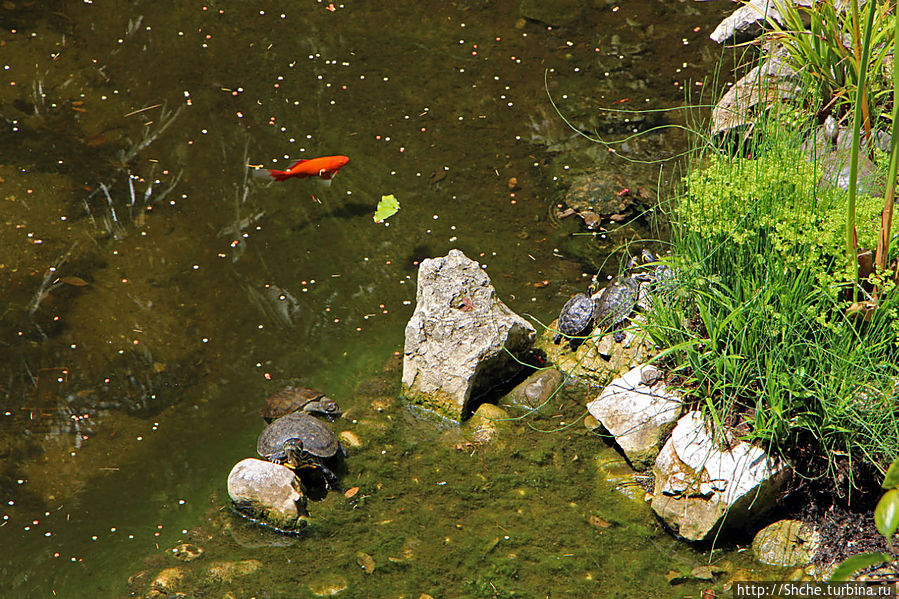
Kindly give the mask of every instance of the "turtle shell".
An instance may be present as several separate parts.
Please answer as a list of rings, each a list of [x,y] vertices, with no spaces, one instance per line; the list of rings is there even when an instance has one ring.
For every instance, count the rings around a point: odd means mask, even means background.
[[[265,406],[261,410],[261,414],[266,420],[271,421],[296,411],[302,410],[311,413],[318,413],[330,418],[335,418],[342,414],[337,403],[322,392],[308,387],[287,386],[266,398]]]
[[[603,290],[596,301],[596,319],[600,326],[607,330],[615,327],[630,315],[637,303],[640,281],[633,277],[627,277],[615,282]]]
[[[332,430],[318,419],[305,412],[300,411],[288,414],[275,420],[266,427],[259,436],[257,443],[257,452],[264,458],[277,463],[284,463],[288,457],[284,447],[287,442],[294,440],[300,441],[304,452],[318,458],[326,459],[335,456],[340,449],[340,445]]]
[[[576,336],[583,332],[592,324],[596,310],[596,304],[593,299],[582,293],[570,298],[563,307],[560,313],[558,321],[559,332],[564,335],[571,336]]]

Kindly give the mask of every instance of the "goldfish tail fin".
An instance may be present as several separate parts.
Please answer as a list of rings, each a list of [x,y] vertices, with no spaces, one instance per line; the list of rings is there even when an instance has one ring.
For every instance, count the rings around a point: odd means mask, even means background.
[[[268,180],[279,181],[283,181],[291,176],[285,171],[275,169],[253,168],[252,171],[253,176],[256,177]]]

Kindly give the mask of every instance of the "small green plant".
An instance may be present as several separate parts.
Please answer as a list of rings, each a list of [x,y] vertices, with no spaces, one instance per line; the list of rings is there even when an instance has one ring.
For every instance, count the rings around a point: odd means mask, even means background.
[[[835,569],[830,578],[831,581],[845,581],[858,572],[875,565],[888,563],[896,560],[897,556],[892,540],[895,533],[899,527],[899,459],[893,461],[886,473],[882,486],[886,491],[875,508],[874,515],[875,524],[878,531],[885,539],[890,553],[872,552],[854,555],[846,559]]]

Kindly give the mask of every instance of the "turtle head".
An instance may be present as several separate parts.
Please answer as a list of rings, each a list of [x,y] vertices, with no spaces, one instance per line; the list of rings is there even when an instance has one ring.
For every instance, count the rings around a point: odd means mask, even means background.
[[[598,280],[599,272],[598,272],[592,276],[590,284],[588,286],[586,294],[588,296],[592,296],[596,294],[599,290],[599,282]]]
[[[630,272],[634,270],[640,266],[640,262],[635,256],[631,256],[625,265],[625,272]]]
[[[341,416],[342,412],[336,401],[326,396],[321,396],[304,404],[302,411],[315,415],[321,415],[332,421]]]
[[[294,438],[288,440],[283,444],[282,449],[285,456],[284,464],[292,469],[296,469],[303,461],[301,457],[304,451],[304,446],[302,440]]]

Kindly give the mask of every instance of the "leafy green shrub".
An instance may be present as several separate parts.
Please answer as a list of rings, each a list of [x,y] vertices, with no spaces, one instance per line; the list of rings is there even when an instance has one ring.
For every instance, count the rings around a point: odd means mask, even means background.
[[[685,193],[678,203],[677,217],[681,225],[697,235],[721,242],[743,245],[756,242],[763,235],[788,266],[795,268],[807,266],[829,280],[834,259],[842,257],[846,223],[844,194],[840,190],[819,189],[820,167],[806,159],[797,142],[775,147],[755,158],[735,158],[716,153],[707,157],[701,167],[690,172],[685,179]],[[864,196],[859,198],[857,210],[857,232],[860,247],[873,248],[876,244],[880,225],[881,199]]]

